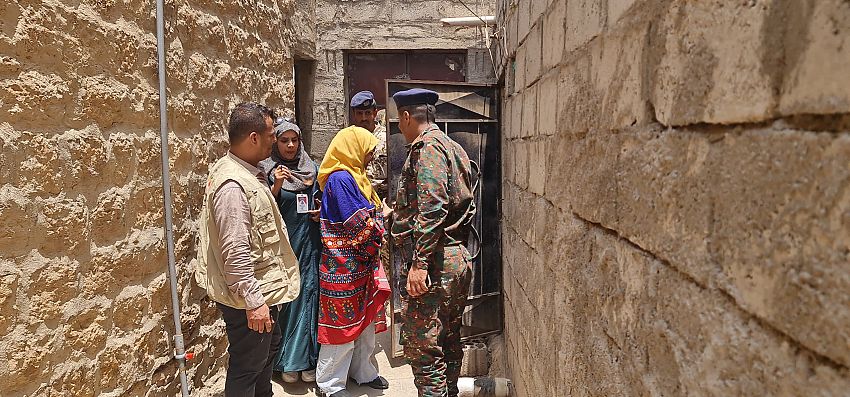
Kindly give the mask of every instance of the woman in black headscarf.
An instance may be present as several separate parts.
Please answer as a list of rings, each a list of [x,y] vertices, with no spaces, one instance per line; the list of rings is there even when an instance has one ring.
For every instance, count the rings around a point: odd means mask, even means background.
[[[273,364],[275,371],[280,371],[285,382],[292,383],[298,381],[299,373],[305,382],[315,381],[315,372],[319,348],[317,339],[318,285],[318,267],[320,259],[321,239],[318,219],[319,207],[313,196],[318,190],[317,167],[303,148],[300,128],[292,123],[284,121],[275,127],[276,141],[271,157],[261,162],[260,166],[266,174],[287,229],[291,246],[298,258],[301,278],[301,289],[299,297],[281,310],[278,320],[282,331],[281,348]]]

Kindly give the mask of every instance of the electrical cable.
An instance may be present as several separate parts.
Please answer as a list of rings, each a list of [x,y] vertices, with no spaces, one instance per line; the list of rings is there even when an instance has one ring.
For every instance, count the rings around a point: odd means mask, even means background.
[[[489,56],[491,60],[491,65],[494,71],[494,78],[498,79],[498,72],[493,54],[489,44],[489,24],[479,15],[474,11],[462,0],[456,0],[461,4],[468,10],[485,25],[485,32],[486,44]]]

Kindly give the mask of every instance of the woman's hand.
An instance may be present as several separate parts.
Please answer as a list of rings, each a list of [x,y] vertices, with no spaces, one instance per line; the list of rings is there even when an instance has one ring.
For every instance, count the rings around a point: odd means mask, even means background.
[[[273,173],[274,177],[274,182],[270,189],[273,196],[277,197],[282,187],[282,183],[284,179],[291,180],[292,175],[290,170],[284,166],[280,165],[275,169]]]
[[[275,180],[274,185],[280,187],[284,179],[291,181],[292,179],[292,174],[290,170],[286,167],[281,165],[276,168],[274,172],[274,176]]]
[[[310,219],[315,222],[319,222],[320,220],[321,203],[322,203],[320,199],[316,198],[315,201],[315,210],[311,210],[307,212],[310,214]]]

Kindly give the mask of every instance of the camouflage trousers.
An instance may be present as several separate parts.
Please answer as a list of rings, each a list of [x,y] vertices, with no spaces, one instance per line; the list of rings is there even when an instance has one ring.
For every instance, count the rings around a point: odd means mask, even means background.
[[[404,321],[402,325],[401,334],[405,357],[412,368],[417,388],[420,397],[454,397],[458,395],[457,383],[463,358],[463,352],[460,338],[461,318],[468,293],[471,276],[471,260],[469,252],[463,246],[452,246],[437,252],[435,260],[428,268],[432,283],[427,293],[416,298],[407,297],[403,315]]]
[[[389,233],[386,233],[382,239],[382,244],[379,253],[382,265],[387,278],[391,284],[394,279],[393,272],[393,264],[390,260],[390,245],[387,237]],[[388,319],[393,319],[394,317],[393,313],[389,309],[391,308],[390,303],[393,298],[391,297],[384,302],[384,310]]]

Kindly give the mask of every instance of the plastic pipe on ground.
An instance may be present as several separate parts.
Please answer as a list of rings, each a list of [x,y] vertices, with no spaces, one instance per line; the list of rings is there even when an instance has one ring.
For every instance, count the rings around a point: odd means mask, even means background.
[[[463,377],[458,379],[459,397],[510,397],[510,380],[503,378],[480,377],[476,378]]]

